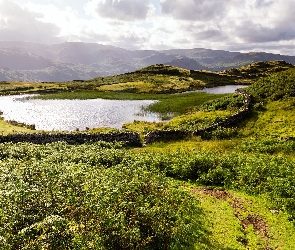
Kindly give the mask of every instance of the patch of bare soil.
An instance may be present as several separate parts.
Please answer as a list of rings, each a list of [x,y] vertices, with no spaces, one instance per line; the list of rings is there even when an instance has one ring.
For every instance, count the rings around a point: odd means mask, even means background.
[[[220,200],[225,200],[223,201],[227,200],[227,199],[232,197],[228,192],[224,190],[219,190],[210,188],[196,189],[198,188],[194,189],[193,188],[192,192],[199,193],[207,195],[209,195],[216,198]]]
[[[262,218],[256,215],[248,215],[247,218],[241,221],[243,226],[245,228],[252,224],[254,228],[255,231],[261,236],[265,238],[269,238],[268,231],[268,225],[264,222]]]

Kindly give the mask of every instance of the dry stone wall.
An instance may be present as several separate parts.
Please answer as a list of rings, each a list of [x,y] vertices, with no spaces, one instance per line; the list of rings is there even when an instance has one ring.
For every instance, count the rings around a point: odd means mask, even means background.
[[[153,131],[148,133],[145,137],[145,143],[148,144],[159,141],[177,140],[184,139],[192,133],[186,130],[164,130],[166,131],[156,130],[158,131]]]
[[[99,133],[90,134],[84,133],[43,133],[21,134],[16,134],[4,135],[0,136],[0,143],[11,142],[15,143],[20,142],[29,142],[37,144],[41,144],[55,142],[62,141],[66,142],[70,144],[81,144],[87,142],[95,142],[99,141],[114,142],[123,142],[127,145],[134,146],[142,146],[141,140],[139,134],[130,132],[123,133],[107,133],[109,134]]]
[[[230,127],[235,125],[247,117],[249,113],[252,100],[250,95],[245,91],[237,88],[236,93],[243,96],[244,98],[244,104],[243,109],[232,115],[217,123],[205,128],[196,130],[193,133],[189,131],[185,130],[181,130],[153,131],[148,133],[145,137],[145,143],[148,143],[147,144],[159,141],[163,141],[179,139],[184,139],[191,134],[195,136],[201,136],[208,132],[211,132],[221,127]]]
[[[250,111],[250,108],[252,100],[251,96],[245,91],[243,90],[238,89],[237,88],[236,93],[243,96],[244,98],[244,104],[243,109],[232,115],[217,123],[205,128],[194,131],[193,135],[198,136],[202,136],[204,133],[213,131],[221,127],[231,127],[237,124],[243,120],[247,117]]]

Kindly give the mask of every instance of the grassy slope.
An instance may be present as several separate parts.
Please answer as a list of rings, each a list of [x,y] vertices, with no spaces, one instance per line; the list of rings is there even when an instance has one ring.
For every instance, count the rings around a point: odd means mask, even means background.
[[[240,136],[257,138],[272,137],[278,138],[295,137],[295,116],[294,118],[295,108],[294,104],[295,102],[295,98],[288,98],[290,99],[270,102],[266,103],[263,107],[259,107],[253,112],[253,116],[245,122],[239,125],[238,132]]]
[[[33,132],[33,131],[27,128],[20,126],[18,126],[12,125],[8,123],[2,119],[0,119],[0,134],[3,135],[11,134],[16,133],[28,133]]]
[[[212,233],[208,238],[210,243],[202,244],[197,244],[197,249],[257,249],[292,249],[295,243],[293,239],[295,234],[294,225],[288,221],[288,216],[282,212],[278,212],[269,209],[269,204],[261,198],[247,195],[242,193],[221,191],[220,193],[216,192],[213,195],[208,192],[195,188],[194,191],[197,198],[201,200],[202,207],[206,215],[205,224],[207,225],[208,231]]]
[[[243,136],[249,136],[261,138],[269,136],[277,138],[284,137],[294,137],[295,133],[295,120],[294,116],[295,106],[295,69],[290,69],[286,71],[274,74],[266,78],[258,80],[257,82],[248,88],[248,92],[253,95],[255,103],[252,115],[249,120],[239,125],[239,133]]]
[[[196,245],[196,249],[291,249],[295,242],[295,231],[294,224],[289,219],[289,215],[284,210],[277,207],[268,196],[249,194],[245,191],[233,191],[227,188],[216,188],[222,192],[229,193],[226,195],[218,195],[203,191],[204,187],[191,181],[180,183],[189,190],[194,193],[201,202],[201,206],[204,212],[203,221],[207,232]],[[284,155],[283,158],[290,158],[294,166],[294,143],[284,142],[277,140],[262,141],[258,140],[253,141],[246,138],[243,140],[224,140],[202,141],[202,140],[165,143],[158,143],[150,145],[143,149],[134,149],[138,155],[149,154],[156,159],[161,156],[173,154],[180,159],[170,160],[171,167],[177,168],[178,166],[182,168],[179,172],[185,171],[187,163],[182,161],[183,152],[187,152],[188,161],[192,161],[193,155],[202,152],[201,154],[211,154],[222,158],[243,157],[242,162],[250,160],[254,157],[257,165],[264,164],[260,171],[268,167],[268,161],[276,162],[279,155]],[[259,177],[254,173],[249,172],[249,176],[245,178],[253,178],[254,183]],[[248,163],[243,168],[247,169],[253,165]],[[243,189],[242,185],[234,190]],[[165,167],[159,162],[158,164],[163,168]],[[275,172],[273,178],[277,178]],[[262,160],[263,156],[267,158]],[[207,190],[211,189],[205,186]],[[283,167],[280,171],[284,171]],[[212,162],[217,161],[213,159]]]

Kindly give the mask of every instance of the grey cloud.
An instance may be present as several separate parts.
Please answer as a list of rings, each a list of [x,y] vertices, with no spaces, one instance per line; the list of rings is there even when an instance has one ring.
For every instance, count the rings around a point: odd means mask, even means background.
[[[179,38],[181,39],[176,39],[173,41],[177,44],[179,44],[186,45],[191,43],[189,39],[185,38]]]
[[[59,40],[55,37],[59,32],[59,28],[53,24],[49,24],[38,21],[36,18],[40,18],[40,15],[33,13],[21,8],[20,6],[11,1],[7,0],[2,0],[4,1],[0,1],[0,34],[1,40],[18,40],[40,42],[48,43],[52,42],[56,42]]]
[[[122,35],[118,37],[117,42],[114,42],[115,46],[121,47],[127,49],[133,50],[136,49],[140,49],[143,43],[147,41],[146,40],[147,38],[137,36],[136,34],[125,34],[127,35]]]
[[[116,19],[120,20],[127,21],[141,20],[146,18],[149,10],[149,6],[150,2],[146,0],[145,1],[139,0],[103,0],[105,1],[100,1],[97,3],[96,12],[102,17]]]
[[[256,0],[255,5],[257,7],[265,7],[269,6],[275,2],[275,0]]]
[[[289,41],[295,39],[295,21],[294,17],[295,13],[295,4],[294,0],[256,0],[254,7],[256,7],[255,12],[259,16],[261,12],[261,20],[252,20],[251,16],[245,17],[247,16],[241,17],[245,19],[238,24],[232,23],[233,36],[237,36],[245,42],[254,43],[262,43],[284,41]],[[270,24],[266,24],[265,19],[269,20]]]
[[[278,26],[273,28],[262,27],[261,25],[252,23],[251,21],[247,21],[242,23],[242,24],[235,28],[236,30],[236,35],[241,38],[246,42],[256,43],[265,42],[284,41],[288,41],[294,39],[295,39],[295,27],[287,24]]]
[[[186,31],[187,36],[191,38],[195,41],[218,42],[223,41],[227,41],[228,37],[227,33],[223,31],[222,27],[219,25],[209,26],[207,27],[204,25],[196,23],[190,23],[189,25],[185,24],[182,25],[182,30]]]
[[[219,30],[215,29],[208,29],[208,30],[197,32],[194,35],[195,38],[199,40],[204,40],[211,41],[215,42],[220,41],[226,38],[226,35]]]
[[[176,19],[186,20],[203,21],[219,18],[223,16],[226,9],[227,2],[223,0],[189,0],[185,1],[181,0],[161,0],[162,13],[173,16]]]

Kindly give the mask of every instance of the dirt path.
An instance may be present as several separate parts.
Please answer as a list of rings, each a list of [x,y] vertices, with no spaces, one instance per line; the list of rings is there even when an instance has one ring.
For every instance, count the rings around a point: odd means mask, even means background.
[[[235,215],[239,220],[244,230],[245,237],[246,235],[246,231],[245,229],[252,225],[254,230],[263,240],[266,244],[263,250],[273,250],[273,248],[268,247],[270,238],[268,231],[268,226],[266,222],[258,215],[250,212],[246,210],[244,206],[245,202],[251,204],[251,201],[246,201],[236,198],[225,190],[220,190],[209,188],[196,188],[191,190],[193,192],[211,196],[219,200],[225,201],[230,205],[233,210]],[[248,243],[246,239],[245,241],[241,242],[247,247]],[[246,219],[245,214],[247,214]]]

